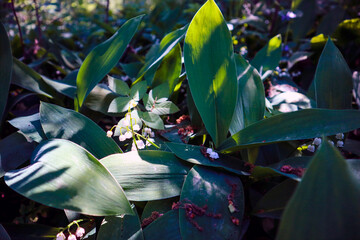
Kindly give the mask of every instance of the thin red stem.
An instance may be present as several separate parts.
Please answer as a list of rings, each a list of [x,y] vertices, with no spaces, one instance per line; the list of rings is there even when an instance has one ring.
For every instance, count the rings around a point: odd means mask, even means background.
[[[36,0],[33,0],[35,7],[36,16],[37,24],[39,39],[40,42],[42,38],[41,25],[40,17],[38,9],[38,5]]]
[[[17,24],[19,33],[21,46],[22,50],[23,53],[24,51],[24,44],[23,37],[19,21],[17,15],[15,8],[14,0],[12,0],[11,3],[12,10]]]

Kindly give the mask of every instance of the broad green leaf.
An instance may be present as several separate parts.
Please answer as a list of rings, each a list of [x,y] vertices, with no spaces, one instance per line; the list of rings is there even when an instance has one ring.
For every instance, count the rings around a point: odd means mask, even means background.
[[[302,13],[301,17],[294,19],[291,25],[293,36],[294,41],[298,42],[300,39],[304,38],[311,29],[314,23],[316,17],[317,9],[317,4],[316,0],[296,0],[297,4],[292,4],[292,9],[293,11],[298,10],[296,11],[301,11]]]
[[[316,239],[320,240],[337,239],[359,239],[360,237],[358,216],[360,215],[360,204],[359,206],[360,192],[359,183],[355,178],[338,150],[337,150],[326,141],[324,141],[311,162],[303,178],[286,207],[281,220],[277,236],[277,240],[286,239]]]
[[[341,53],[330,39],[329,39],[326,44],[320,57],[318,65],[316,71],[314,80],[315,86],[315,92],[317,107],[319,108],[342,109],[347,109],[351,108],[352,94],[353,85],[352,80],[352,74],[346,62]]]
[[[134,214],[122,189],[113,176],[108,171],[94,156],[78,145],[67,140],[59,139],[53,139],[41,143],[34,152],[32,158],[32,164],[25,168],[8,172],[5,175],[5,181],[8,186],[20,194],[32,200],[51,207],[62,209],[67,209],[89,215],[101,216],[125,214]]]
[[[295,140],[306,139],[318,137],[324,135],[328,136],[343,132],[344,133],[356,129],[360,127],[360,111],[356,110],[338,110],[316,109],[306,109],[299,111],[281,114],[262,120],[247,127],[227,139],[219,148],[223,152],[232,152],[244,148],[277,142]]]
[[[136,240],[142,240],[144,239],[139,218],[137,214],[135,215],[115,216],[111,216],[105,217],[100,227],[99,232],[97,236],[97,240],[129,240],[127,239]],[[135,213],[136,213],[135,205],[132,208]]]
[[[265,46],[256,54],[254,58],[251,62],[252,67],[253,66],[262,74],[269,70],[274,70],[279,64],[281,57],[282,50],[281,49],[281,45],[282,41],[281,36],[280,34],[270,39],[269,43]]]
[[[143,66],[144,65],[140,62],[131,62],[133,63],[123,64],[120,63],[120,65],[124,71],[126,75],[130,77],[131,78],[136,78],[137,75],[140,70]]]
[[[150,112],[138,112],[140,117],[145,124],[151,128],[161,130],[165,129],[164,128],[164,124],[161,118],[157,114]]]
[[[219,154],[219,158],[213,161],[203,155],[201,152],[202,147],[188,144],[176,143],[167,142],[166,144],[169,149],[178,157],[183,160],[194,164],[206,166],[219,168],[241,175],[249,175],[249,173],[245,172],[246,167],[244,167],[244,162],[236,158],[227,155]]]
[[[146,93],[147,87],[146,82],[144,81],[140,82],[139,82],[132,86],[130,90],[130,97],[137,101],[141,100],[145,93]]]
[[[188,25],[185,26],[172,32],[168,34],[161,40],[159,48],[154,56],[148,61],[147,61],[138,74],[138,78],[135,82],[141,81],[145,74],[150,74],[150,75],[154,74],[160,63],[163,59],[180,41],[184,36],[188,28]]]
[[[169,85],[169,94],[171,94],[175,87],[177,79],[178,80],[181,73],[182,68],[182,64],[181,60],[182,56],[180,44],[178,43],[163,59],[154,76],[154,78],[152,83],[150,83],[152,87],[155,87],[163,83],[167,82]]]
[[[97,84],[93,89],[87,97],[84,103],[85,106],[94,111],[109,115],[108,110],[108,109],[112,101],[119,96],[119,95],[112,91],[104,84]],[[81,112],[86,111],[86,108],[84,111],[83,108]]]
[[[233,51],[232,39],[226,23],[216,3],[212,0],[208,0],[200,9],[196,14],[191,22],[185,38],[184,49],[184,59],[187,76],[193,99],[207,130],[215,144],[215,146],[219,146],[226,138],[233,115],[235,107],[237,95],[237,85],[236,70]]]
[[[179,108],[173,103],[169,101],[165,101],[165,102],[156,103],[152,106],[154,106],[151,110],[151,112],[156,114],[159,115],[167,115],[175,113],[179,111]]]
[[[205,213],[202,217],[195,214],[195,218],[190,218],[186,213],[187,209],[180,208],[179,215],[180,231],[183,239],[230,239],[239,239],[241,228],[239,225],[241,224],[244,211],[244,195],[242,183],[238,176],[224,173],[220,171],[211,170],[202,166],[195,166],[189,173],[185,181],[180,198],[180,203],[184,204],[189,203],[193,204],[201,208],[206,206]],[[215,218],[212,215],[221,214],[221,218]],[[234,207],[233,212],[229,206],[230,204]],[[239,221],[237,224],[232,221]],[[232,204],[228,201],[231,200]],[[198,225],[196,228],[195,223]]]
[[[122,154],[114,154],[102,159],[101,162],[114,176],[119,183],[123,188],[129,200],[134,201],[147,201],[167,198],[180,195],[181,188],[189,168],[176,158],[174,154],[168,152],[160,151],[144,150],[146,151],[133,151]]]
[[[118,62],[126,48],[136,31],[140,23],[143,15],[136,17],[129,20],[110,38],[104,42],[94,48],[88,55],[81,66],[77,78],[77,94],[75,102],[75,108],[78,109],[81,107],[85,99],[90,92],[102,79]]]
[[[45,96],[51,98],[57,95],[57,93],[51,86],[46,83],[38,73],[17,59],[13,57],[13,66],[12,83],[28,90]]]
[[[22,134],[36,142],[40,142],[43,140],[47,139],[43,129],[42,128],[40,120],[40,115],[39,113],[35,113],[35,114],[28,116],[21,117],[15,118],[9,121],[10,124],[16,128],[18,128]]]
[[[12,76],[12,55],[10,42],[8,37],[7,32],[1,21],[0,23],[0,86],[1,84],[0,93],[0,121],[1,121],[3,115],[5,110],[7,101],[8,93]],[[0,126],[1,126],[2,123],[0,122]]]
[[[130,94],[130,90],[129,86],[125,82],[120,79],[115,78],[110,76],[108,76],[108,80],[109,88],[114,92],[121,95],[128,95]]]
[[[157,240],[162,239],[181,240],[183,239],[180,233],[179,224],[179,211],[177,210],[173,210],[168,212],[151,223],[151,224],[144,228],[143,232],[145,240]]]
[[[4,176],[5,172],[15,169],[25,162],[30,159],[32,153],[36,146],[34,143],[28,142],[26,138],[22,134],[15,132],[0,141],[0,178]]]
[[[69,140],[80,145],[96,156],[94,157],[102,158],[115,153],[121,153],[122,151],[113,139],[106,136],[106,132],[103,130],[95,123],[83,115],[72,110],[60,107],[60,106],[42,102],[40,106],[40,119],[42,126],[47,138],[61,138]]]
[[[232,135],[251,124],[263,119],[265,110],[265,92],[263,84],[261,79],[256,69],[249,64],[241,55],[237,54],[236,53],[235,57],[237,69],[238,83],[238,93],[236,105],[235,110],[230,128],[230,132]]]
[[[296,181],[289,179],[277,185],[268,191],[256,204],[252,212],[255,216],[272,218],[281,219],[281,215],[287,203],[296,189],[297,183]]]

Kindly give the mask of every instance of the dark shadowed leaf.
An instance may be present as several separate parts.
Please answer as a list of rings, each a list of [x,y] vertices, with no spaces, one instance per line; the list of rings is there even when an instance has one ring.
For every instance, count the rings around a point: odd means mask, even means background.
[[[129,240],[127,239],[134,240],[142,240],[144,239],[138,215],[134,215],[116,216],[111,216],[105,217],[102,223],[98,233],[97,240]],[[137,212],[134,205],[132,208],[134,212]]]
[[[241,180],[238,176],[224,173],[220,171],[214,171],[202,166],[195,166],[189,173],[185,181],[181,194],[180,203],[184,204],[188,203],[193,204],[205,210],[205,214],[202,216],[195,215],[195,218],[190,218],[186,209],[180,208],[179,213],[179,219],[181,235],[185,239],[226,239],[230,240],[239,238],[241,229],[241,225],[244,209],[244,194]],[[210,215],[222,214],[217,218]],[[228,201],[231,200],[232,204]]]
[[[16,169],[18,167],[26,161],[30,159],[32,153],[36,146],[36,144],[28,142],[25,137],[21,133],[15,132],[0,141],[0,178],[4,176],[5,172]]]
[[[4,113],[7,101],[8,93],[10,85],[12,72],[12,55],[10,42],[8,37],[7,32],[3,24],[0,21],[0,86],[1,84],[0,91],[0,121],[1,121],[3,115]],[[0,127],[1,126],[1,122],[0,123]]]
[[[154,240],[165,239],[178,240],[182,240],[183,238],[181,237],[179,225],[179,211],[177,210],[173,210],[168,212],[159,218],[146,227],[143,231],[144,236],[146,240]]]
[[[141,219],[142,221],[146,218],[150,217],[154,211],[160,213],[160,214],[164,214],[172,209],[172,207],[173,203],[178,201],[179,197],[175,197],[171,198],[165,199],[150,201],[148,201],[143,210],[143,212],[141,216]]]
[[[193,99],[207,130],[216,146],[219,146],[226,138],[233,115],[235,107],[237,95],[237,82],[232,40],[229,30],[221,12],[216,4],[213,0],[208,0],[195,15],[191,22],[185,38],[184,49],[184,59],[187,76]]]
[[[22,62],[15,58],[13,58],[13,66],[12,83],[28,90],[45,96],[51,98],[57,95],[57,92],[49,85],[45,82],[39,74]]]
[[[360,212],[359,200],[360,198],[360,190],[358,181],[354,177],[345,161],[338,150],[337,150],[326,141],[324,141],[312,160],[306,173],[286,207],[284,211],[278,232],[277,239],[316,239],[320,240],[337,239],[360,239],[360,234],[359,230],[360,226],[358,219]]]
[[[134,214],[122,189],[115,179],[101,163],[92,155],[83,148],[78,145],[67,140],[59,139],[54,139],[42,142],[34,152],[32,156],[32,165],[22,169],[8,172],[5,175],[5,181],[7,185],[17,192],[30,199],[51,207],[62,209],[67,209],[86,214],[100,216],[126,214]]]
[[[346,109],[351,108],[352,94],[351,94],[353,87],[352,78],[352,74],[346,62],[341,53],[329,38],[326,44],[320,57],[318,65],[316,71],[314,80],[315,86],[315,92],[317,107],[319,108],[342,109]]]
[[[219,158],[213,161],[203,155],[201,152],[202,147],[193,145],[167,142],[166,144],[175,155],[181,159],[194,164],[207,166],[212,167],[221,168],[239,175],[249,175],[249,173],[245,172],[246,167],[244,167],[244,162],[238,159],[227,155],[219,154]]]
[[[264,217],[280,219],[283,211],[287,203],[291,197],[297,186],[297,182],[290,179],[288,179],[277,185],[268,191],[256,204],[253,210],[253,215],[260,217]]]

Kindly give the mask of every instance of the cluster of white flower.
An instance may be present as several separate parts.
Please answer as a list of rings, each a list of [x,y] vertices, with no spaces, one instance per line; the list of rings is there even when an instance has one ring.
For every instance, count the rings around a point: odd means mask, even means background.
[[[206,153],[210,155],[208,156],[213,159],[218,159],[219,157],[218,153],[217,153],[210,148],[208,148],[206,152]]]
[[[315,152],[317,146],[318,147],[322,143],[322,139],[318,137],[313,140],[312,144],[311,144],[307,146],[307,150],[311,152]],[[344,140],[344,134],[342,133],[337,133],[335,137],[338,141],[336,142],[336,147],[337,147],[341,148],[345,146],[344,145],[343,138]],[[329,140],[328,141],[329,143],[334,146],[335,144],[333,141]]]
[[[85,229],[79,226],[78,227],[76,231],[75,235],[73,234],[69,231],[70,234],[69,235],[67,239],[68,240],[77,240],[77,236],[79,238],[83,237],[85,233]],[[57,234],[56,239],[57,240],[65,240],[66,238],[65,234],[62,232],[61,232]],[[70,226],[69,224],[68,228]]]
[[[128,113],[122,121],[122,125],[120,129],[119,141],[124,141],[128,139],[134,138],[134,141],[133,141],[131,150],[134,151],[140,149],[144,149],[146,145],[147,146],[154,145],[155,139],[154,141],[155,134],[150,128],[146,127],[144,127],[141,134],[138,133],[141,129],[140,125],[136,123],[136,119],[132,118],[130,113]],[[112,137],[113,133],[112,129],[119,126],[114,126],[111,130],[107,131],[107,137]],[[122,129],[126,129],[125,133],[123,133]]]

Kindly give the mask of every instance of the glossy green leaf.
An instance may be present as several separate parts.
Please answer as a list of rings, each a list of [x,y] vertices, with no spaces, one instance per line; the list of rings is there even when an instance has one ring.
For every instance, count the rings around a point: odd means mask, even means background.
[[[130,93],[130,89],[126,82],[122,81],[124,80],[119,79],[109,76],[108,77],[108,84],[110,89],[114,92],[121,95],[129,95]]]
[[[144,238],[147,240],[157,240],[161,239],[182,240],[183,238],[181,237],[179,225],[179,211],[177,210],[172,210],[157,219],[149,225],[143,230]]]
[[[13,66],[12,83],[28,90],[45,96],[51,98],[57,95],[57,93],[51,86],[46,83],[38,73],[17,59],[13,57]]]
[[[90,109],[94,111],[109,115],[108,110],[109,107],[113,100],[119,96],[119,95],[112,91],[104,84],[97,84],[93,89],[87,97],[84,103],[85,106]],[[86,111],[86,109],[82,109],[81,113],[82,112]]]
[[[186,165],[182,164],[172,153],[161,151],[144,150],[146,151],[133,151],[122,154],[114,154],[102,159],[101,162],[114,176],[119,183],[123,188],[129,200],[136,201],[145,201],[161,199],[172,197],[180,195],[181,187],[189,169]]]
[[[230,152],[251,146],[255,146],[284,141],[306,139],[318,137],[324,135],[328,136],[343,132],[345,133],[360,127],[360,111],[354,110],[338,110],[316,109],[306,109],[299,111],[280,114],[260,121],[251,125],[235,134],[226,140],[218,149],[224,152]]]
[[[226,23],[216,3],[212,0],[208,0],[200,9],[196,14],[191,22],[185,38],[184,49],[184,59],[187,76],[193,99],[207,130],[215,144],[217,146],[226,139],[233,115],[235,107],[237,95],[237,85],[236,70],[233,51],[232,39]]]
[[[317,107],[319,108],[342,109],[347,109],[351,108],[352,94],[353,85],[352,80],[352,74],[346,62],[341,53],[330,39],[329,39],[326,44],[320,57],[318,65],[316,71],[314,80],[315,86],[315,92]]]
[[[246,167],[244,167],[244,162],[238,159],[227,155],[219,154],[219,158],[213,161],[203,155],[201,152],[202,147],[188,144],[177,143],[167,142],[166,145],[175,155],[181,159],[194,164],[212,167],[221,168],[239,175],[249,175],[249,173],[245,172]]]
[[[0,178],[4,176],[5,172],[15,169],[28,160],[29,160],[36,145],[33,143],[28,142],[26,138],[22,134],[15,132],[0,141]]]
[[[159,48],[152,58],[148,61],[147,61],[138,74],[138,78],[135,82],[141,81],[141,80],[147,72],[151,72],[150,75],[154,74],[160,63],[163,59],[180,41],[184,36],[188,28],[188,25],[185,26],[172,32],[168,34],[161,40]]]
[[[127,239],[136,240],[142,240],[144,239],[139,218],[137,214],[135,215],[115,216],[111,216],[105,217],[101,225],[97,236],[97,240],[129,240]],[[134,212],[137,212],[134,205],[132,208]]]
[[[161,118],[157,114],[150,112],[139,112],[139,115],[144,123],[151,128],[161,130],[165,129],[164,128],[164,124]]]
[[[360,239],[360,234],[359,230],[360,226],[358,219],[360,212],[359,198],[360,200],[360,190],[358,181],[354,177],[345,161],[338,150],[337,150],[326,141],[324,141],[311,162],[303,178],[286,207],[280,224],[277,236],[277,240],[286,239],[316,239],[320,240],[337,239]]]
[[[263,84],[261,79],[256,69],[249,64],[241,55],[236,54],[235,57],[237,69],[238,83],[238,93],[236,105],[235,110],[230,128],[230,133],[234,134],[244,128],[258,121],[263,119],[265,110],[265,92]]]
[[[40,142],[43,140],[47,139],[43,129],[42,128],[40,120],[40,115],[39,113],[35,113],[35,114],[28,116],[21,117],[15,118],[9,121],[10,124],[16,128],[18,128],[22,134],[36,142]]]
[[[129,20],[110,38],[104,42],[94,48],[88,55],[81,66],[77,78],[77,94],[75,104],[75,108],[80,108],[82,105],[85,99],[90,92],[102,79],[118,62],[126,48],[136,31],[140,23],[143,15],[136,17]]]
[[[106,132],[103,130],[95,123],[83,115],[72,110],[60,107],[60,106],[42,102],[40,106],[40,119],[42,126],[47,138],[61,138],[69,140],[82,146],[97,157],[100,158],[116,153],[121,153],[122,151],[113,139],[106,136]]]
[[[269,43],[265,46],[256,54],[254,58],[251,62],[251,65],[255,67],[261,74],[265,73],[268,70],[274,70],[279,64],[281,57],[282,50],[281,49],[281,45],[282,41],[281,36],[280,34],[270,39]]]
[[[295,190],[297,186],[297,182],[290,179],[288,179],[277,185],[268,191],[256,204],[253,210],[253,215],[260,217],[266,217],[280,219],[283,211],[287,203],[291,197]]]
[[[1,120],[5,110],[7,101],[8,93],[12,76],[12,55],[10,42],[8,37],[7,32],[3,24],[0,21],[0,86],[1,84],[0,93],[0,121],[2,121]],[[0,127],[1,126],[1,122],[0,122]]]
[[[68,209],[85,214],[99,216],[126,214],[134,214],[122,189],[113,176],[108,171],[94,156],[78,145],[67,140],[59,139],[54,139],[42,142],[34,152],[32,158],[32,165],[22,169],[8,172],[5,175],[5,181],[8,186],[25,197],[48,206],[61,209]]]
[[[169,85],[169,93],[170,95],[173,91],[181,73],[182,68],[182,64],[181,60],[182,56],[180,44],[178,43],[163,59],[154,76],[154,80],[151,84],[152,87],[155,87],[163,83],[167,82]]]
[[[221,214],[221,218],[216,218],[205,214],[202,216],[196,216],[192,218],[186,216],[186,210],[180,207],[179,214],[180,231],[183,239],[230,239],[239,239],[241,229],[240,225],[244,211],[244,194],[241,180],[237,176],[224,173],[220,171],[216,171],[200,166],[195,166],[189,173],[185,181],[180,198],[180,203],[190,203],[202,207],[207,206],[205,210],[207,214]],[[232,198],[234,210],[232,213],[229,207],[230,204],[228,198]],[[239,225],[233,223],[232,218],[239,220]],[[197,228],[191,221],[198,223]]]

